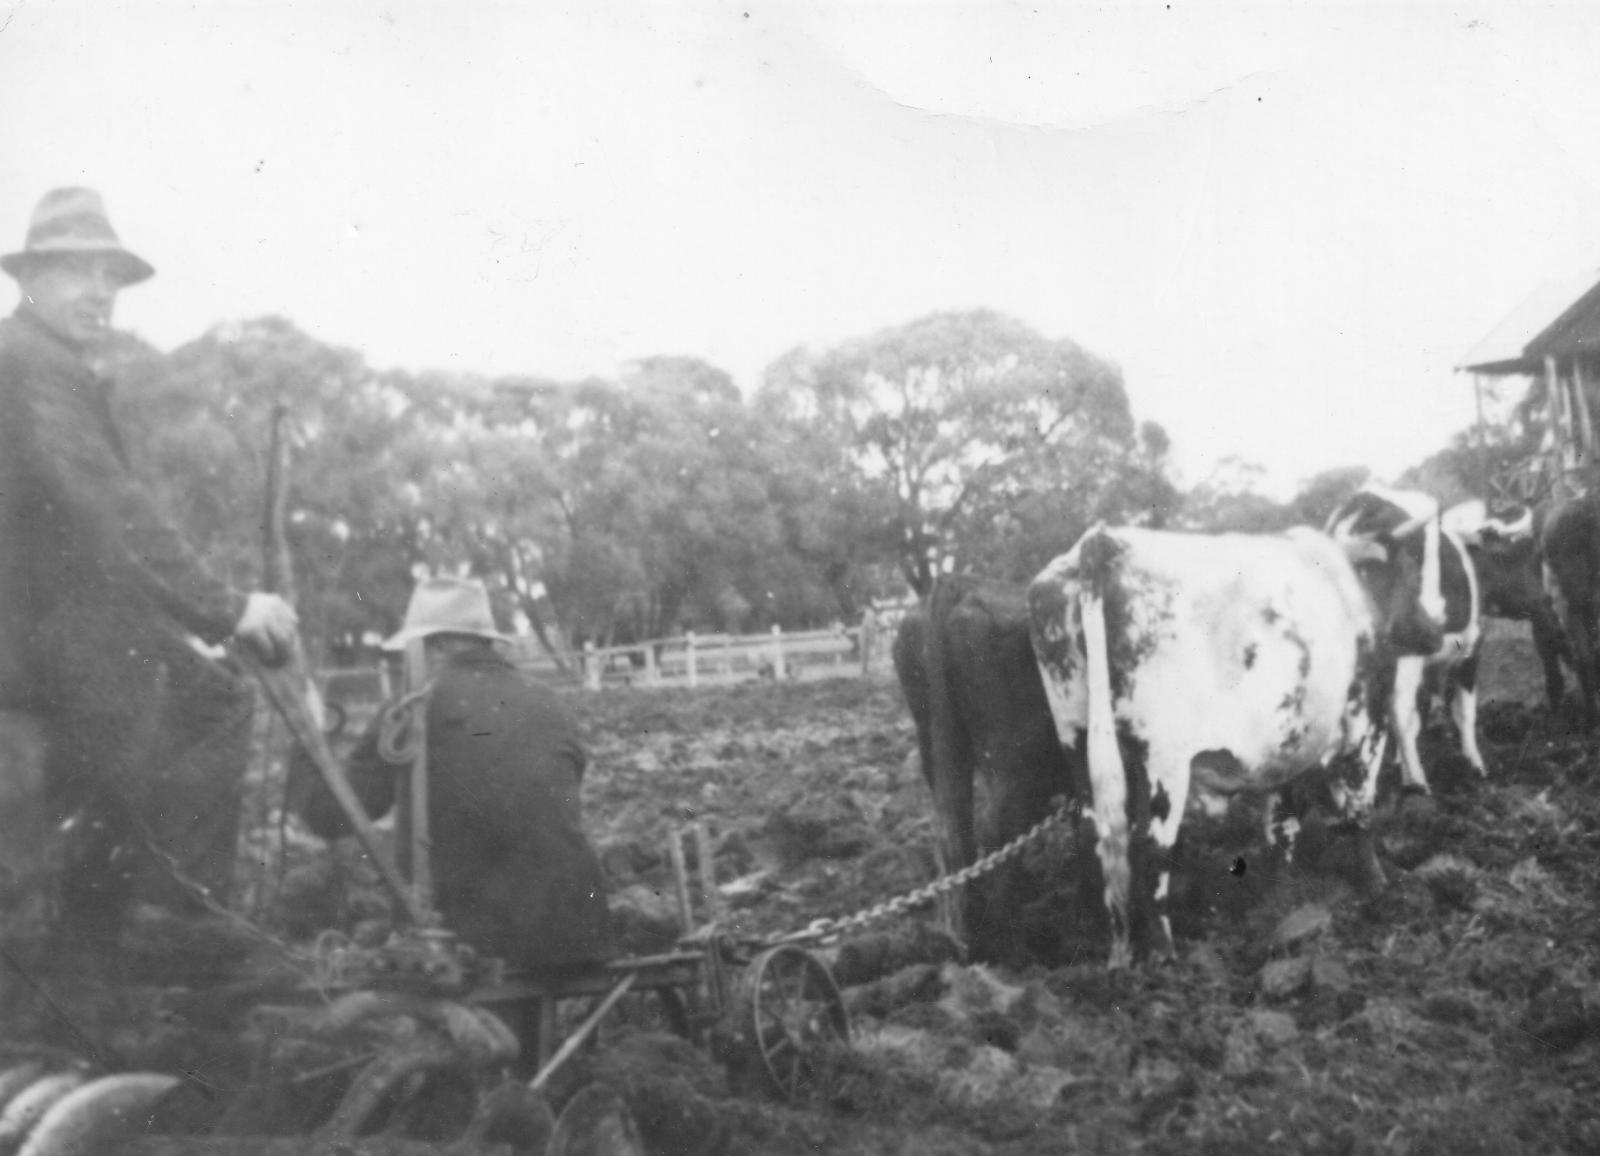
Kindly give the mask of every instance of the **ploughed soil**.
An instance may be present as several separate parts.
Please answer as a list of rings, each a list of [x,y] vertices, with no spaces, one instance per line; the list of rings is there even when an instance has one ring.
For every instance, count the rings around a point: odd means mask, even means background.
[[[1257,805],[1239,801],[1218,819],[1191,813],[1178,844],[1178,958],[1110,972],[1090,841],[1069,822],[1027,847],[1020,860],[1040,884],[1017,920],[1040,960],[1025,967],[973,964],[947,933],[938,899],[809,945],[832,966],[853,1023],[849,1047],[815,1047],[794,1102],[782,1100],[753,1077],[760,1063],[734,1025],[701,1047],[674,1047],[647,998],[623,1000],[599,1037],[549,1088],[554,1105],[597,1075],[623,1088],[654,1152],[891,1154],[1228,1153],[1600,1153],[1600,770],[1593,741],[1544,709],[1526,633],[1497,627],[1487,646],[1480,730],[1490,774],[1480,781],[1458,754],[1443,711],[1423,736],[1433,798],[1386,797],[1375,828],[1390,887],[1374,899],[1357,893],[1347,839],[1312,819],[1292,869],[1264,856]],[[711,903],[693,840],[687,854],[691,915],[753,951],[825,918],[847,917],[924,886],[937,876],[937,842],[909,716],[891,675],[569,695],[592,745],[584,812],[607,871],[614,915],[630,956],[669,950],[677,943],[679,898],[667,849],[673,832],[700,824],[710,853]],[[13,993],[8,1014],[15,1033],[47,1032],[62,1007],[118,1065],[202,1073],[226,1098],[228,1038],[195,1004],[115,1019],[57,981],[54,1019]],[[381,916],[381,905],[355,856],[292,839],[291,869],[252,912],[274,935],[305,945],[316,928]],[[562,1012],[567,1028],[588,1009],[582,1003]],[[331,899],[327,861],[342,863]]]
[[[1387,789],[1376,833],[1391,886],[1372,900],[1356,890],[1347,840],[1310,823],[1292,871],[1263,860],[1258,810],[1240,803],[1216,821],[1191,813],[1180,838],[1179,958],[1110,973],[1095,868],[1084,831],[1057,832],[1022,856],[1028,868],[1062,883],[1018,916],[1049,963],[1018,970],[943,959],[935,905],[864,929],[833,954],[855,1033],[851,1053],[820,1073],[795,1107],[757,1098],[726,1103],[748,1152],[921,1153],[1531,1153],[1600,1152],[1600,779],[1594,744],[1545,710],[1526,633],[1497,628],[1487,646],[1480,733],[1490,775],[1482,782],[1453,748],[1454,730],[1441,710],[1423,738],[1434,798],[1401,800]],[[596,752],[586,805],[599,840],[610,846],[664,843],[670,824],[700,819],[732,850],[716,861],[741,906],[725,917],[742,932],[772,937],[869,907],[934,878],[935,838],[907,711],[893,681],[842,680],[794,685],[749,684],[715,693],[630,691],[579,700]]]

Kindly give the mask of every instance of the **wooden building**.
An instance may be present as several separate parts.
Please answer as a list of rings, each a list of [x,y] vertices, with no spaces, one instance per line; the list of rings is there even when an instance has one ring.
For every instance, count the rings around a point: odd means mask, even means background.
[[[1475,346],[1457,368],[1473,375],[1482,422],[1484,379],[1521,375],[1528,380],[1527,392],[1517,410],[1533,421],[1539,421],[1545,430],[1536,467],[1540,489],[1559,494],[1581,492],[1600,480],[1600,434],[1595,423],[1600,417],[1600,271],[1556,279],[1542,285]]]

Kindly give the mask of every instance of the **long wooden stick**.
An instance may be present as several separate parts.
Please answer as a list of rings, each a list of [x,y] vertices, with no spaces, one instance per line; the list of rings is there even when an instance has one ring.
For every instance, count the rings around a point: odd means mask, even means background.
[[[313,718],[305,696],[303,680],[289,666],[267,667],[244,646],[236,651],[240,661],[260,682],[269,700],[287,724],[292,736],[303,747],[352,826],[357,837],[377,868],[383,881],[400,903],[410,922],[418,926],[428,926],[432,917],[420,904],[379,841],[375,830],[327,743],[322,731]]]
[[[409,803],[407,830],[409,845],[409,871],[413,893],[419,906],[426,911],[433,907],[434,886],[431,859],[432,845],[430,815],[427,716],[428,700],[424,698],[412,705],[410,744],[414,747],[409,773]],[[424,639],[415,639],[407,643],[405,651],[406,694],[411,694],[428,686],[428,669]]]
[[[633,985],[637,977],[637,972],[630,972],[611,990],[600,1004],[585,1020],[573,1034],[566,1039],[558,1050],[529,1083],[530,1091],[540,1091],[554,1073],[591,1034],[611,1008]]]
[[[257,678],[293,738],[307,752],[389,889],[395,894],[411,924],[427,926],[431,919],[426,905],[419,902],[379,842],[377,834],[325,739],[315,683],[311,681],[300,638],[295,637],[282,665],[267,666],[244,644],[236,649],[240,661]],[[292,602],[294,595],[292,566],[287,543],[285,520],[290,469],[287,407],[280,403],[272,410],[263,522],[263,586]]]

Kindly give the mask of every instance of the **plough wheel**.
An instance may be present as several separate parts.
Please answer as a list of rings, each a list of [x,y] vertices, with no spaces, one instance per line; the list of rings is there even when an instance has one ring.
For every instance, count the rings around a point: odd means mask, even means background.
[[[751,1039],[760,1056],[767,1079],[778,1093],[793,1101],[813,1076],[810,1052],[818,1043],[833,1041],[847,1043],[849,1038],[849,1018],[840,992],[827,966],[810,952],[790,943],[763,950],[747,967],[742,984]]]

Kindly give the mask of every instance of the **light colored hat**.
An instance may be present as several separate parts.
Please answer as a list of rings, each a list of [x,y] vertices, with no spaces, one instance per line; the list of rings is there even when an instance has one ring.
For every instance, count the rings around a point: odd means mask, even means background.
[[[413,590],[402,627],[397,633],[382,643],[382,650],[401,651],[411,640],[441,633],[473,635],[497,641],[509,641],[508,637],[495,628],[487,589],[480,580],[438,577],[420,581]]]
[[[14,277],[22,275],[28,266],[43,258],[62,255],[95,253],[107,255],[115,259],[115,273],[124,287],[152,277],[154,269],[150,264],[124,248],[112,227],[99,194],[87,188],[57,188],[46,193],[35,208],[22,250],[0,256],[0,268]]]

